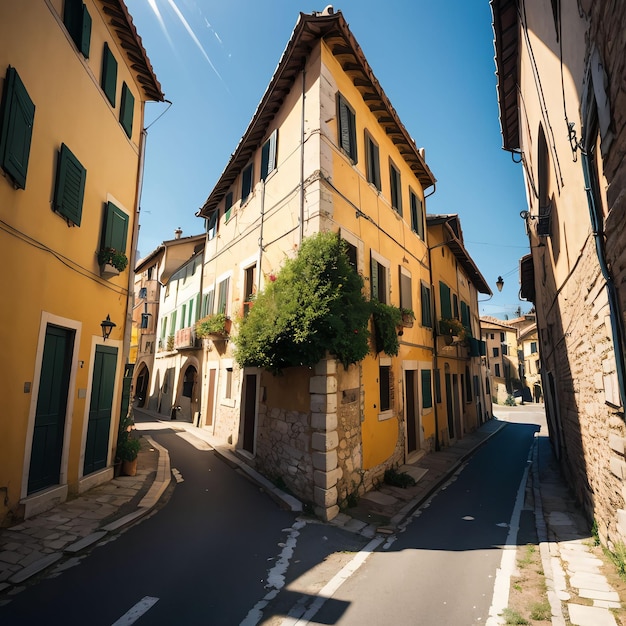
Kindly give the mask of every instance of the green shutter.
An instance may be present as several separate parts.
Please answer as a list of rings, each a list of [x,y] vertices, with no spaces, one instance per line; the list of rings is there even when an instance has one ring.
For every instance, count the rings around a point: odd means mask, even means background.
[[[476,357],[480,356],[480,344],[481,342],[477,339],[471,337],[469,338],[470,348],[470,356],[472,357]]]
[[[378,280],[379,282],[378,269],[379,265],[377,261],[371,256],[371,299],[378,299]]]
[[[433,404],[432,401],[431,376],[431,370],[421,370],[422,396],[422,408],[431,408]]]
[[[129,219],[128,215],[112,203],[108,202],[105,208],[104,230],[102,240],[102,248],[110,247],[119,252],[125,253],[126,251],[128,228]]]
[[[132,136],[132,132],[134,108],[135,99],[125,81],[123,84],[120,108],[120,122],[126,133],[129,138]]]
[[[117,72],[117,62],[107,43],[105,42],[104,47],[102,69],[101,86],[111,105],[115,107]]]
[[[25,189],[30,149],[34,119],[35,107],[26,90],[16,70],[9,65],[6,76],[2,105],[0,112],[0,165],[13,180],[18,188]]]
[[[217,313],[225,314],[227,310],[227,302],[229,286],[229,278],[223,280],[219,285],[218,306]]]
[[[444,283],[440,281],[441,319],[451,319],[452,317],[451,299],[450,288]]]
[[[86,177],[86,170],[66,145],[62,144],[58,160],[53,209],[59,213],[77,226],[80,226],[81,220]]]
[[[77,42],[78,47],[85,58],[89,58],[90,43],[92,23],[92,19],[85,5],[83,3],[82,10],[82,17],[81,30],[80,43]]]
[[[276,168],[276,156],[277,134],[277,130],[274,130],[272,134],[262,148],[261,163],[261,180],[265,180],[270,173]]]
[[[421,301],[422,321],[422,325],[425,327],[432,328],[431,301],[431,296],[429,287],[422,283],[421,286]]]
[[[339,138],[340,146],[355,163],[357,162],[356,139],[356,130],[355,117],[354,113],[349,106],[346,100],[339,94],[338,95]]]
[[[86,7],[81,0],[65,0],[63,19],[65,25],[73,41],[82,54],[87,58],[89,57],[90,41],[91,35],[92,19]]]
[[[468,328],[470,328],[470,323],[469,306],[463,301],[461,301],[461,321],[464,326]]]

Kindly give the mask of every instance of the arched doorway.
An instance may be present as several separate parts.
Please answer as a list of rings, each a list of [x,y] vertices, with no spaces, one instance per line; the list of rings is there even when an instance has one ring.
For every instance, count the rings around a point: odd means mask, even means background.
[[[185,370],[181,378],[180,391],[177,402],[177,406],[181,408],[177,412],[177,418],[184,421],[193,422],[198,409],[197,394],[197,389],[198,373],[197,368],[190,363]]]
[[[135,390],[135,398],[136,404],[139,408],[146,407],[150,374],[148,369],[144,362],[142,363],[139,368],[134,388]]]

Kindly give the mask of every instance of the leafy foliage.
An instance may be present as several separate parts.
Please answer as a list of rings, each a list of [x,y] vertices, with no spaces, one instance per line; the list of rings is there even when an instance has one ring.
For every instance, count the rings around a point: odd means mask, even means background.
[[[209,315],[197,321],[195,327],[196,337],[203,338],[216,334],[226,334],[226,323],[228,319],[226,315],[222,313],[218,313],[213,315]]]
[[[100,265],[104,265],[109,264],[116,268],[120,272],[124,271],[128,264],[128,259],[124,253],[120,252],[113,248],[109,247],[104,247],[98,253],[98,261]]]
[[[387,305],[376,300],[372,300],[371,304],[374,326],[374,341],[376,353],[383,352],[390,356],[394,356],[398,354],[399,346],[397,327],[401,324],[402,318],[402,310],[392,305]]]
[[[261,367],[276,373],[289,366],[313,366],[322,359],[327,350],[346,367],[363,359],[369,351],[369,338],[368,323],[371,311],[370,304],[363,295],[363,280],[351,265],[345,252],[345,244],[336,233],[320,233],[304,241],[296,258],[288,260],[273,281],[256,297],[254,306],[241,322],[235,342],[237,347],[236,357],[239,365]]]
[[[398,487],[402,488],[406,488],[410,486],[414,486],[416,483],[415,479],[412,476],[405,472],[400,472],[394,468],[390,468],[385,471],[384,476],[384,482],[389,485]]]

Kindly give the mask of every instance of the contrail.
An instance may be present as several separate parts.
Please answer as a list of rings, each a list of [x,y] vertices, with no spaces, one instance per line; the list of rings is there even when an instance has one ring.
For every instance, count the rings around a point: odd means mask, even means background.
[[[174,11],[184,27],[211,67],[220,80],[224,83],[223,79],[211,61],[203,46],[196,36],[193,30],[173,0],[167,0],[169,4]],[[151,4],[155,0],[149,0]]]
[[[168,42],[172,48],[174,47],[172,41],[168,32],[161,14],[156,3],[156,0],[148,0],[149,5],[155,15],[164,34]]]

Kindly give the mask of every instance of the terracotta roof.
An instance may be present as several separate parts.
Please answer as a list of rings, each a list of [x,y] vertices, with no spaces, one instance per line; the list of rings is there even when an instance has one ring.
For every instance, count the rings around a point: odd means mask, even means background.
[[[305,65],[308,56],[319,40],[323,39],[360,92],[365,102],[412,169],[424,188],[434,185],[436,180],[415,143],[402,123],[375,76],[341,12],[341,10],[331,14],[301,14],[272,78],[250,123],[213,190],[198,214],[206,217],[214,210],[265,137],[269,126]]]
[[[503,320],[496,318],[492,316],[480,316],[481,327],[483,323],[495,325],[505,328],[514,332],[517,332],[517,328],[511,325],[507,320]]]
[[[123,0],[98,0],[102,8],[103,13],[109,18],[109,25],[119,38],[121,46],[125,51],[130,62],[130,66],[143,90],[147,100],[160,102],[164,100],[164,94],[143,45],[142,40],[135,27],[133,21]]]
[[[500,115],[501,132],[503,139],[503,149],[511,151],[518,150],[520,147],[517,96],[518,82],[518,45],[519,29],[517,15],[517,0],[491,0],[491,4],[493,19],[494,41],[498,99]]]

